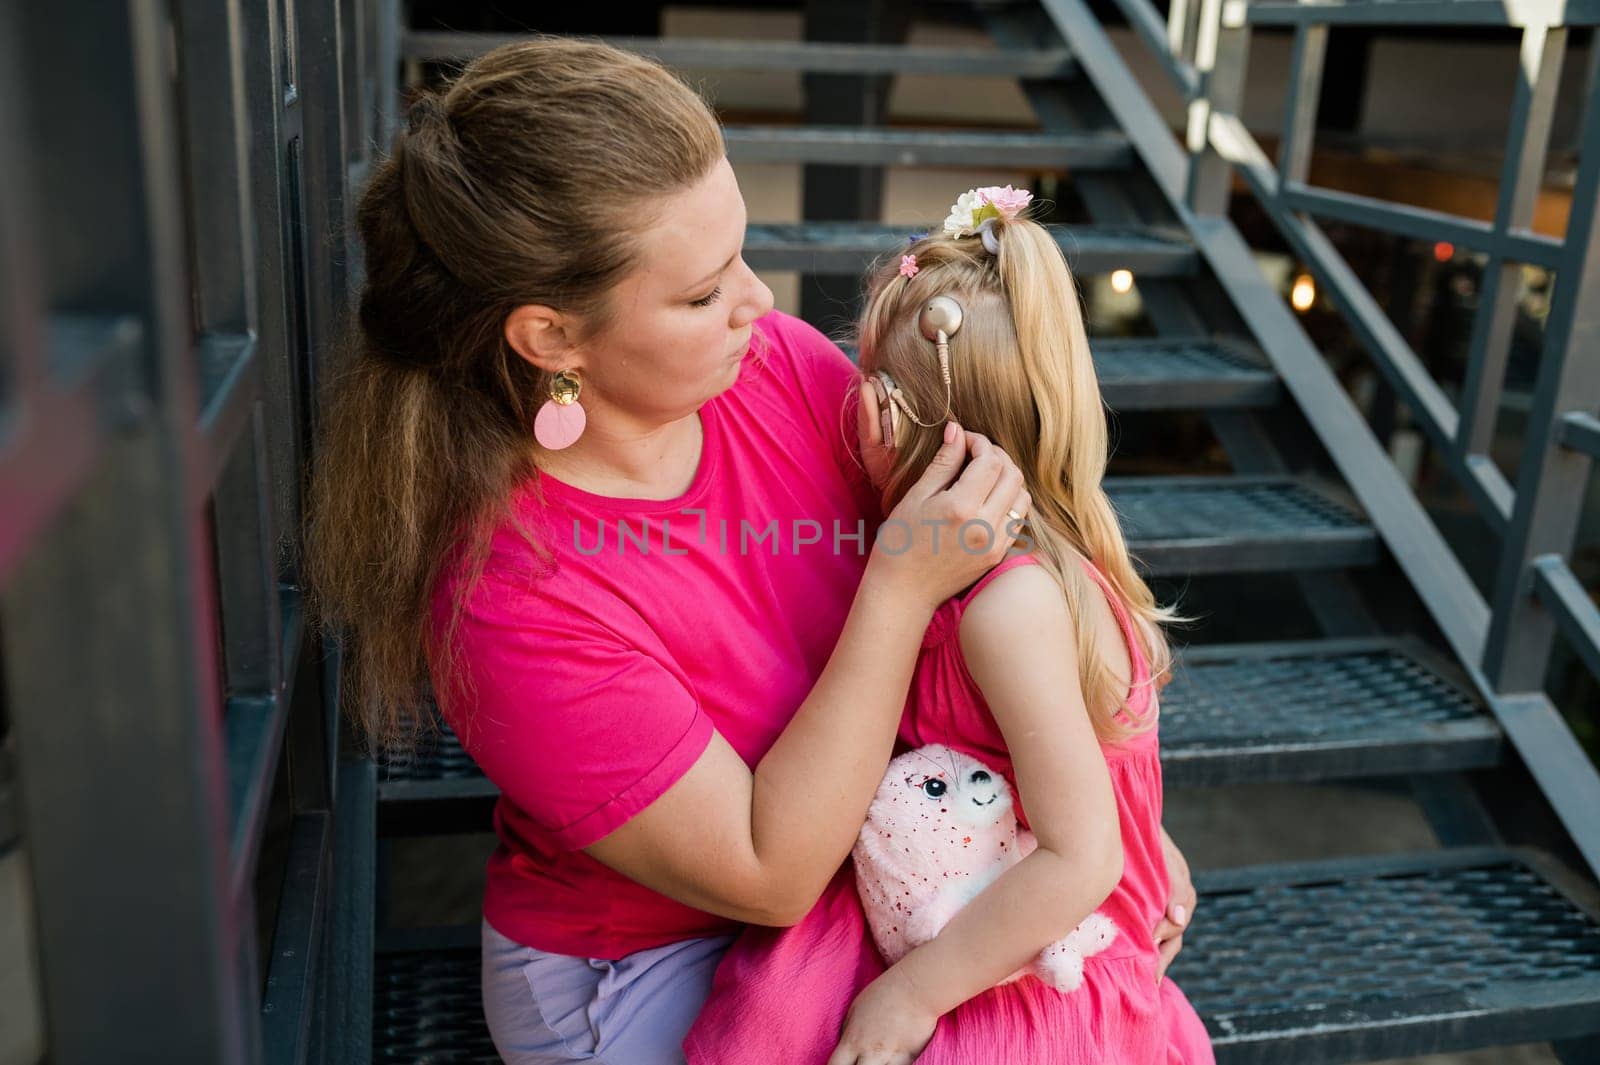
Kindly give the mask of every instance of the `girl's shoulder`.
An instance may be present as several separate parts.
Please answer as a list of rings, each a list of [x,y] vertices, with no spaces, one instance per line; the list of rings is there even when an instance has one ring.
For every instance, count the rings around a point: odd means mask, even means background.
[[[991,584],[1004,573],[1025,567],[1038,567],[1041,573],[1045,572],[1039,559],[1031,551],[1010,554],[966,590],[948,599],[936,610],[922,642],[923,648],[932,648],[949,640],[959,632],[961,619],[972,602]]]
[[[976,597],[995,580],[1004,573],[1026,566],[1039,566],[1043,572],[1041,560],[1031,551],[1010,554],[995,566],[963,593],[958,594],[957,600],[963,609],[971,604]]]

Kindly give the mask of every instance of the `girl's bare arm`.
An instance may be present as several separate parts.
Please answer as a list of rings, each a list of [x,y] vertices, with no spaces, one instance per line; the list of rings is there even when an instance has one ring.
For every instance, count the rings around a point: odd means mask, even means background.
[[[910,952],[895,967],[920,1004],[937,1017],[1010,975],[1086,918],[1113,890],[1123,874],[1120,823],[1108,771],[1081,692],[1073,624],[1056,582],[1039,566],[1021,566],[998,576],[975,597],[961,619],[960,642],[967,667],[994,714],[1013,759],[1022,802],[1039,845],[956,914],[936,938]]]

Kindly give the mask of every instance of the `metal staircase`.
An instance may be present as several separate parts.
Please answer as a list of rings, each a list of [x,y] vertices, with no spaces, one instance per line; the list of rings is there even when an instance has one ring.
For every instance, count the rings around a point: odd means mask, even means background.
[[[1243,37],[1256,19],[1299,19],[1314,42],[1322,19],[1453,20],[1466,4],[1220,5],[1174,6],[1173,31],[1141,0],[1118,3],[1212,125],[1192,155],[1177,142],[1082,0],[983,5],[976,15],[1000,47],[983,53],[840,42],[730,47],[712,42],[626,39],[625,46],[699,68],[795,69],[842,75],[1009,73],[1016,76],[1041,123],[1037,133],[886,129],[871,115],[860,126],[729,127],[730,158],[821,167],[950,164],[1067,170],[1091,223],[1059,227],[1061,242],[1079,276],[1132,269],[1158,336],[1092,342],[1108,405],[1119,410],[1204,411],[1233,464],[1231,475],[1108,478],[1108,488],[1141,565],[1150,576],[1290,573],[1325,632],[1319,639],[1191,646],[1163,700],[1164,768],[1169,787],[1392,777],[1413,784],[1443,848],[1422,853],[1277,865],[1198,876],[1203,912],[1172,971],[1204,1017],[1222,1062],[1360,1061],[1516,1042],[1550,1041],[1566,1061],[1600,1061],[1600,912],[1593,876],[1600,859],[1600,781],[1542,694],[1490,682],[1483,651],[1492,613],[1226,218],[1225,160],[1244,161],[1252,188],[1271,193],[1272,172],[1229,110],[1242,79]],[[491,1060],[477,1016],[475,931],[398,934],[379,955],[374,1051],[380,1061]],[[496,793],[447,735],[439,749],[382,773],[377,790],[380,833],[485,825]],[[903,230],[864,220],[750,225],[745,258],[755,268],[850,276],[904,240]],[[1380,564],[1395,565],[1418,593],[1450,646],[1381,631],[1347,573]],[[1583,259],[1542,238],[1387,207],[1413,233],[1436,223],[1448,238],[1566,267]],[[1544,786],[1539,829],[1505,823],[1507,766],[1527,767],[1526,786]],[[1363,291],[1313,225],[1304,222],[1307,257],[1333,288],[1358,301]],[[410,56],[463,56],[502,39],[430,33],[405,38]],[[1600,171],[1600,108],[1591,92],[1580,199]],[[1564,632],[1591,641],[1600,629],[1593,607],[1568,594]],[[1410,356],[1401,362],[1402,396],[1431,396]],[[1356,325],[1393,356],[1396,342],[1370,314]],[[1493,488],[1505,519],[1533,503]],[[1592,211],[1576,210],[1572,238],[1588,242]],[[1279,209],[1292,220],[1312,206],[1303,191]],[[1332,464],[1305,463],[1307,435],[1329,454]],[[1579,406],[1592,381],[1548,402]],[[1560,858],[1523,842],[1559,837]],[[1300,440],[1283,428],[1285,408],[1301,416]],[[1508,558],[1528,549],[1526,535],[1507,537]],[[1316,92],[1297,69],[1298,100]],[[1492,612],[1525,609],[1502,595]],[[1469,453],[1457,469],[1483,466]]]
[[[1109,478],[1135,556],[1155,581],[1225,575],[1292,588],[1318,633],[1290,641],[1264,621],[1246,641],[1193,639],[1163,700],[1163,761],[1168,788],[1371,781],[1411,792],[1441,844],[1432,850],[1198,873],[1202,911],[1172,972],[1206,1021],[1221,1061],[1335,1063],[1543,1041],[1568,1065],[1600,1060],[1600,779],[1542,685],[1557,637],[1600,676],[1600,611],[1567,565],[1592,458],[1600,454],[1600,78],[1589,80],[1573,211],[1564,241],[1529,229],[1568,31],[1600,24],[1598,0],[1356,0],[1310,3],[1113,0],[1190,107],[1186,142],[1176,139],[1084,0],[936,4],[988,31],[994,50],[917,47],[873,38],[880,26],[904,27],[907,7],[891,0],[809,0],[811,35],[856,38],[791,43],[620,38],[613,42],[686,68],[805,72],[807,125],[726,127],[733,160],[804,165],[808,221],[748,227],[747,262],[807,274],[805,314],[853,296],[860,269],[907,236],[875,221],[883,166],[992,165],[1057,173],[1088,217],[1057,231],[1079,276],[1131,269],[1155,336],[1091,340],[1107,403],[1118,412],[1199,413],[1226,453],[1231,472]],[[177,0],[172,23],[143,24],[127,9],[88,39],[72,3],[0,11],[0,124],[49,132],[48,152],[0,158],[0,192],[32,179],[39,219],[0,196],[0,272],[14,298],[0,309],[0,486],[12,511],[0,525],[0,732],[14,730],[20,785],[0,743],[0,867],[21,846],[32,860],[49,1059],[67,1065],[104,1061],[423,1063],[497,1061],[481,1019],[477,927],[389,928],[386,848],[399,836],[488,831],[495,792],[449,735],[408,763],[380,765],[338,752],[336,668],[303,630],[297,577],[287,559],[322,347],[361,275],[359,252],[342,223],[400,114],[396,72],[497,47],[510,35],[406,31],[398,0],[240,5]],[[1513,106],[1499,206],[1492,224],[1390,204],[1308,185],[1309,146],[1330,25],[1501,26],[1521,33],[1524,79]],[[1234,173],[1318,279],[1500,542],[1494,587],[1482,594],[1227,217]],[[1463,399],[1444,393],[1316,223],[1335,218],[1484,251],[1489,257]],[[884,88],[895,74],[1014,77],[1039,121],[1034,131],[910,130],[886,125]],[[1507,272],[1526,261],[1558,271],[1520,469],[1508,480],[1488,458],[1512,318]],[[1292,26],[1297,36],[1279,161],[1269,160],[1237,117],[1252,26]],[[1415,600],[1427,631],[1380,625],[1360,574],[1380,574]],[[77,226],[107,234],[92,254],[44,256],[28,241]],[[130,980],[125,959],[167,958],[174,978]],[[111,879],[114,905],[81,905],[86,885]],[[126,199],[106,198],[102,169],[129,174]],[[283,853],[262,855],[277,826]]]

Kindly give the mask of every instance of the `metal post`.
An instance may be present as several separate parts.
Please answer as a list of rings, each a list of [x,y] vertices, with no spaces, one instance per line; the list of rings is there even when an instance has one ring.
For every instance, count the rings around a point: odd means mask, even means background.
[[[881,212],[883,167],[806,164],[803,168],[803,218],[808,221],[877,221]],[[901,0],[807,0],[805,7],[805,38],[809,41],[856,42],[901,42],[909,25],[910,7]],[[806,121],[812,125],[882,125],[885,120],[893,77],[886,75],[839,75],[805,74]],[[861,283],[855,275],[802,275],[801,316],[826,330],[831,318],[852,318]]]
[[[1600,234],[1596,233],[1597,202],[1600,198],[1600,83],[1591,82],[1584,110],[1580,159],[1555,293],[1545,331],[1545,341],[1516,484],[1516,498],[1494,587],[1493,612],[1483,655],[1483,671],[1498,692],[1542,691],[1555,623],[1533,594],[1532,560],[1541,554],[1570,554],[1592,463],[1587,453],[1561,447],[1561,415],[1570,410],[1593,410],[1600,405],[1600,361],[1592,356],[1600,344]]]
[[[1187,204],[1199,214],[1226,215],[1231,194],[1232,171],[1227,161],[1209,146],[1209,130],[1212,113],[1237,114],[1242,101],[1249,42],[1249,25],[1244,21],[1242,0],[1202,0],[1202,13],[1196,47],[1196,68],[1201,78],[1201,92],[1189,103],[1186,139],[1190,157],[1186,197]]]
[[[1538,24],[1525,27],[1521,39],[1519,75],[1514,95],[1495,218],[1495,230],[1499,235],[1530,228],[1542,181],[1568,33],[1566,29]],[[1455,450],[1461,461],[1489,452],[1516,315],[1520,266],[1493,252],[1485,265],[1472,329],[1467,371],[1463,386]]]

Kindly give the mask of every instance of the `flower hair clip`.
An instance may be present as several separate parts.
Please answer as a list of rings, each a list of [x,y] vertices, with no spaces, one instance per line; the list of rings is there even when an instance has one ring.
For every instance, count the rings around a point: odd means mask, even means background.
[[[908,279],[912,278],[919,272],[919,268],[915,254],[906,254],[901,257],[900,265],[898,271],[899,275]]]
[[[1011,221],[1032,201],[1032,193],[1027,190],[1018,190],[1009,185],[1002,187],[980,187],[969,190],[958,197],[943,225],[944,234],[959,237],[975,234],[981,235],[986,250],[998,256],[999,244],[993,233],[993,223],[997,220]]]

